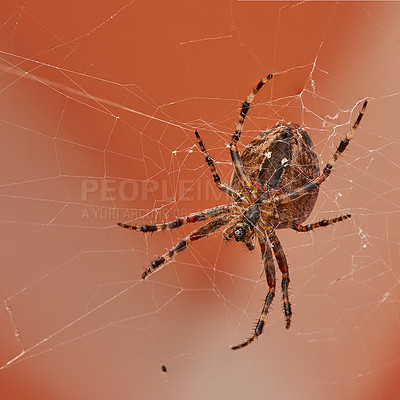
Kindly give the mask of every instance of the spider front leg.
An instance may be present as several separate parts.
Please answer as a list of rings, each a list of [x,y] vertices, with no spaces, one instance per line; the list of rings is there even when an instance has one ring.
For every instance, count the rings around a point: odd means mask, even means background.
[[[195,134],[197,139],[201,150],[205,157],[207,163],[212,173],[213,177],[213,179],[218,188],[225,193],[235,200],[239,198],[239,194],[230,187],[222,183],[220,178],[216,170],[213,160],[209,155],[205,147],[199,134],[196,129]]]
[[[229,204],[215,207],[194,213],[184,217],[179,218],[173,221],[160,224],[146,225],[133,225],[122,223],[117,223],[118,226],[128,229],[143,232],[145,233],[150,232],[158,232],[178,228],[185,224],[189,223],[193,223],[205,220],[216,217],[222,214],[227,214],[231,212],[232,206]]]
[[[332,224],[343,221],[350,218],[352,216],[349,214],[331,219],[326,220],[321,220],[321,221],[306,225],[297,224],[293,224],[291,227],[292,229],[297,231],[300,232],[308,232],[314,229],[321,227],[325,227],[331,224]]]
[[[253,232],[249,234],[245,241],[245,244],[248,249],[248,250],[253,251],[255,249],[256,243],[256,234]]]
[[[254,341],[257,337],[261,335],[266,321],[268,311],[271,304],[275,295],[276,286],[275,271],[274,262],[270,246],[268,242],[266,237],[259,237],[259,242],[262,254],[264,264],[264,268],[266,276],[269,289],[268,293],[265,299],[264,305],[254,331],[253,335],[248,339],[242,343],[231,348],[233,350],[237,350],[247,346]]]
[[[229,223],[232,218],[232,215],[225,215],[209,222],[201,227],[192,232],[189,236],[181,240],[172,248],[165,253],[160,257],[153,261],[148,268],[144,271],[142,275],[142,279],[144,279],[164,264],[170,259],[174,257],[177,253],[183,250],[192,242],[200,239],[209,235],[214,232],[221,227]]]
[[[235,225],[235,222],[237,222],[233,220],[231,225],[228,226],[222,233],[223,236],[226,241],[230,241],[233,237],[233,233]]]
[[[252,91],[247,97],[243,103],[236,128],[231,140],[230,147],[230,152],[235,171],[237,175],[244,187],[249,189],[253,186],[251,182],[246,175],[243,168],[243,164],[238,151],[236,145],[239,140],[247,113],[253,100],[255,96],[265,83],[272,79],[273,75],[269,73],[269,75],[263,78]]]

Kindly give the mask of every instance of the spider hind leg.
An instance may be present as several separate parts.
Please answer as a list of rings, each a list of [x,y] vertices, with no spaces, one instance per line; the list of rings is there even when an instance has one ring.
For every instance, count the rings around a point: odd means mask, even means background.
[[[282,274],[282,280],[281,285],[282,291],[283,307],[286,320],[286,329],[289,329],[291,324],[291,318],[292,314],[291,305],[289,299],[289,284],[290,282],[288,265],[286,257],[280,242],[277,236],[274,231],[268,231],[268,237],[271,243],[275,257],[277,261],[280,270]]]
[[[297,224],[292,224],[291,228],[299,232],[308,232],[317,228],[321,227],[325,227],[332,224],[343,221],[350,218],[352,214],[349,214],[331,219],[326,220],[326,219],[313,223],[305,225]]]
[[[243,342],[238,345],[232,347],[231,350],[237,350],[246,347],[262,334],[265,325],[268,312],[275,295],[276,287],[275,269],[273,257],[271,249],[266,237],[259,237],[259,242],[262,254],[264,264],[264,268],[266,276],[269,289],[265,299],[263,307],[252,336]]]
[[[263,78],[252,91],[247,97],[243,103],[236,128],[231,140],[230,147],[230,152],[235,171],[244,188],[250,189],[253,185],[252,183],[246,175],[243,168],[243,164],[238,150],[236,145],[240,138],[246,116],[250,108],[250,106],[255,96],[265,83],[272,79],[273,75],[269,73],[269,75]]]

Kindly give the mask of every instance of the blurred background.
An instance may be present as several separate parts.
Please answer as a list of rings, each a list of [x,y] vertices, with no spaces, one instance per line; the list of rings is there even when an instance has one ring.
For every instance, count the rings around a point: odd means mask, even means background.
[[[400,104],[400,4],[396,2],[367,2],[167,1],[37,1],[3,0],[0,6],[0,215],[1,225],[0,308],[0,393],[3,399],[244,399],[397,399],[400,366],[399,137],[397,114]],[[248,347],[235,353],[229,349],[250,336],[267,292],[259,248],[249,253],[242,244],[223,242],[220,231],[194,244],[146,282],[139,279],[145,267],[192,230],[189,225],[172,232],[145,235],[116,227],[116,222],[145,223],[164,221],[230,201],[216,189],[193,134],[198,129],[226,184],[233,173],[227,146],[238,119],[241,104],[261,77],[274,72],[274,79],[257,95],[245,124],[239,151],[262,131],[284,121],[302,124],[312,139],[323,166],[356,119],[363,100],[369,99],[367,111],[353,140],[320,192],[319,199],[307,223],[351,213],[351,220],[306,234],[286,230],[278,232],[290,266],[293,318],[291,330],[285,329],[279,290],[262,337]]]

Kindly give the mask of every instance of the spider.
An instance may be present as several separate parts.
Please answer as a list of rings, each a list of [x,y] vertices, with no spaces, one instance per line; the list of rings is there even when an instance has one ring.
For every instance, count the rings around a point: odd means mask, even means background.
[[[297,124],[284,123],[267,130],[251,141],[240,156],[237,148],[246,116],[255,96],[265,83],[272,79],[273,75],[269,74],[260,81],[243,103],[236,128],[230,143],[230,153],[234,168],[232,179],[229,186],[222,183],[214,164],[206,149],[198,132],[194,131],[200,148],[210,169],[216,186],[232,199],[232,203],[215,207],[197,212],[170,222],[160,224],[139,226],[122,223],[118,223],[120,227],[142,232],[158,232],[178,228],[185,224],[212,219],[191,233],[164,254],[153,261],[143,273],[142,278],[146,278],[191,243],[213,233],[223,226],[228,225],[222,234],[226,241],[234,239],[245,244],[249,250],[254,250],[257,238],[261,250],[268,290],[261,312],[252,335],[241,343],[231,348],[235,350],[246,347],[262,334],[270,306],[275,296],[276,284],[274,257],[282,275],[281,285],[286,328],[290,328],[292,311],[288,293],[289,281],[289,270],[286,257],[276,233],[277,229],[289,228],[301,232],[306,232],[348,219],[350,214],[331,219],[326,219],[306,225],[301,225],[311,213],[316,202],[320,186],[329,176],[336,161],[346,148],[352,138],[365,112],[367,101],[364,102],[357,119],[346,136],[340,143],[331,159],[320,174],[318,158],[311,140],[306,131]]]

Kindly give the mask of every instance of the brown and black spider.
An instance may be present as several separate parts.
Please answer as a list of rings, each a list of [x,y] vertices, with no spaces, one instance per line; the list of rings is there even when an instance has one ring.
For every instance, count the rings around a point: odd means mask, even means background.
[[[245,347],[262,333],[269,308],[275,295],[276,283],[273,253],[282,275],[283,306],[286,322],[286,328],[290,327],[292,313],[288,295],[289,271],[286,257],[276,233],[277,229],[290,228],[300,232],[305,232],[351,218],[350,214],[305,225],[300,225],[311,213],[316,202],[320,186],[329,176],[336,161],[346,148],[352,138],[365,112],[367,101],[364,102],[357,119],[347,135],[340,143],[331,159],[320,174],[318,158],[311,140],[306,131],[298,125],[290,123],[280,124],[262,133],[248,144],[240,156],[236,146],[239,140],[246,115],[255,96],[262,86],[272,78],[272,73],[261,80],[243,103],[237,125],[230,144],[230,153],[234,167],[234,171],[230,186],[223,184],[216,170],[213,160],[209,155],[197,131],[195,134],[201,150],[212,173],[214,181],[218,188],[232,198],[233,202],[194,213],[171,222],[161,224],[136,226],[128,224],[118,223],[121,227],[142,232],[157,232],[181,227],[182,225],[215,218],[201,227],[195,230],[163,255],[152,262],[142,275],[143,280],[192,242],[209,235],[223,226],[229,225],[223,232],[223,236],[227,241],[233,239],[244,242],[249,250],[254,250],[257,237],[260,246],[269,290],[253,334],[250,338],[231,348],[235,350]]]

